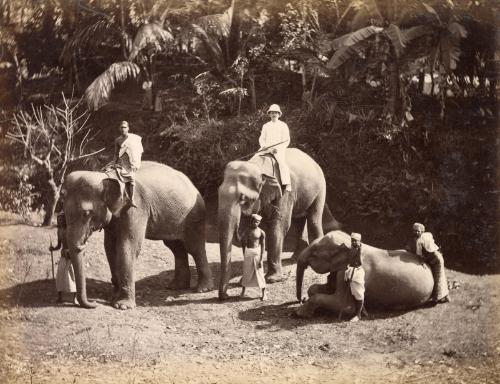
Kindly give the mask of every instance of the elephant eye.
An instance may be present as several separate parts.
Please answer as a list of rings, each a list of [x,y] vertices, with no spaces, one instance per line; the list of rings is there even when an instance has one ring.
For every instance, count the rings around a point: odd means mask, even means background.
[[[86,218],[90,217],[92,213],[92,210],[84,210],[83,213],[83,217]]]

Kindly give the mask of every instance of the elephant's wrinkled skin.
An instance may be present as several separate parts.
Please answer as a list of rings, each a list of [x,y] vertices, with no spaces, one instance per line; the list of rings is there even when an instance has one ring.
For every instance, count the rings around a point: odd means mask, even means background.
[[[405,308],[417,307],[427,302],[431,296],[434,282],[430,268],[425,264],[414,254],[401,250],[388,251],[363,244],[364,253],[362,262],[365,270],[365,302],[368,307]],[[302,284],[305,269],[310,266],[314,271],[321,274],[330,273],[327,283],[322,285],[314,285],[309,288],[308,293],[309,298],[305,304],[298,308],[296,314],[301,317],[312,317],[316,309],[321,307],[337,313],[341,312],[347,315],[354,315],[354,300],[349,291],[343,277],[347,265],[348,251],[350,247],[350,236],[342,231],[332,231],[314,242],[302,251],[298,258],[296,279],[297,289],[297,299],[302,302]]]
[[[64,209],[67,221],[67,239],[76,279],[79,303],[84,307],[94,307],[87,299],[84,269],[82,257],[85,244],[94,229],[104,228],[104,246],[110,267],[115,293],[112,303],[115,308],[126,309],[135,307],[135,284],[134,263],[140,252],[144,238],[163,241],[172,251],[175,257],[175,276],[171,288],[181,289],[190,288],[190,272],[188,262],[188,252],[192,255],[195,261],[199,277],[197,292],[211,290],[212,282],[205,249],[205,206],[201,195],[185,175],[165,165],[152,162],[143,162],[142,166],[136,174],[136,188],[135,197],[137,208],[123,209],[126,202],[118,182],[107,178],[105,174],[97,172],[77,171],[68,175],[63,185],[64,199]]]
[[[268,282],[281,281],[282,275],[281,254],[284,240],[293,219],[300,236],[307,220],[308,237],[311,241],[323,235],[323,226],[322,221],[325,203],[326,183],[322,170],[312,158],[298,149],[288,148],[286,152],[286,157],[290,170],[292,191],[283,193],[283,197],[279,197],[279,185],[274,185],[261,174],[261,168],[252,162],[234,161],[227,164],[225,170],[223,183],[219,186],[218,202],[219,206],[218,217],[220,250],[221,258],[221,272],[219,290],[219,299],[225,299],[230,273],[231,250],[234,235],[237,233],[242,215],[246,216],[259,212],[263,217],[262,226],[266,233],[266,241],[268,268],[267,278]],[[338,228],[338,223],[330,216],[329,229]],[[303,241],[297,241],[297,248],[296,253],[305,246]]]

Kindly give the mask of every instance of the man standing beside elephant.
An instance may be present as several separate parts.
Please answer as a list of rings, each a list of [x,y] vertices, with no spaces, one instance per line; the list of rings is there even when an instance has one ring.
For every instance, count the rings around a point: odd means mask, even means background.
[[[345,274],[345,280],[348,284],[352,295],[355,301],[355,316],[349,321],[354,322],[361,320],[361,313],[363,309],[365,288],[365,272],[362,265],[362,251],[361,234],[357,233],[351,233],[351,248],[349,252],[349,262]]]
[[[126,189],[129,196],[131,207],[137,207],[134,200],[135,182],[134,173],[140,168],[142,155],[143,151],[143,147],[141,142],[142,138],[135,134],[129,133],[129,125],[127,121],[122,121],[120,125],[120,136],[115,139],[115,145],[114,166],[121,181],[125,182]]]
[[[419,223],[413,223],[413,238],[408,243],[405,249],[410,252],[413,253],[422,258],[423,262],[429,263],[434,280],[434,287],[432,295],[432,301],[436,303],[445,303],[450,301],[448,296],[449,292],[444,266],[444,258],[434,240],[432,233],[426,232],[423,224]]]
[[[280,107],[276,104],[272,104],[266,113],[270,116],[271,120],[263,125],[259,141],[260,149],[269,148],[261,152],[264,153],[270,153],[274,155],[278,164],[280,172],[282,185],[284,186],[286,191],[291,191],[291,186],[290,171],[285,158],[285,150],[290,143],[290,135],[288,125],[280,120],[279,119],[282,114]]]

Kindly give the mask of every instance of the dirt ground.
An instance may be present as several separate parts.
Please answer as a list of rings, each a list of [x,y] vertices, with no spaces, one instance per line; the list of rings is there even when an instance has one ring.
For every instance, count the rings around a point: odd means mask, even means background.
[[[287,281],[269,286],[269,301],[260,302],[257,291],[250,292],[255,298],[239,299],[238,281],[241,274],[242,258],[240,249],[234,252],[232,285],[228,293],[234,298],[222,303],[217,300],[217,290],[201,294],[188,291],[173,291],[165,288],[173,275],[173,257],[161,242],[146,241],[136,268],[137,309],[129,311],[119,311],[110,307],[107,298],[111,291],[110,274],[103,248],[103,233],[94,233],[86,251],[86,266],[89,297],[100,304],[93,310],[85,310],[71,304],[57,305],[49,250],[49,236],[55,239],[56,229],[30,226],[18,222],[15,216],[2,213],[0,217],[0,375],[3,383],[312,383],[499,383],[500,361],[499,291],[500,279],[499,275],[479,276],[447,270],[451,288],[452,303],[405,312],[371,312],[368,319],[358,323],[338,321],[336,315],[324,313],[310,320],[294,319],[295,265],[290,261],[291,252],[284,253],[284,266],[289,275]],[[219,271],[219,252],[213,228],[209,228],[208,258],[217,286]],[[308,269],[305,278],[305,287],[325,279]],[[194,263],[190,259],[193,287],[196,281]],[[60,253],[54,252],[54,262],[58,261]]]

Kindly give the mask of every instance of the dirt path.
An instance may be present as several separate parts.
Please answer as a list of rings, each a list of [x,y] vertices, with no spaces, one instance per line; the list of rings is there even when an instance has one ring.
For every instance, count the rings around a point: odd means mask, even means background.
[[[3,225],[0,229],[0,286],[1,372],[2,382],[45,383],[65,382],[88,383],[292,383],[336,382],[340,383],[407,382],[488,383],[498,382],[495,375],[499,372],[500,334],[498,322],[500,276],[473,276],[449,270],[448,278],[456,287],[452,292],[452,303],[403,313],[371,313],[370,319],[359,323],[338,322],[335,315],[323,314],[311,320],[294,319],[295,265],[291,263],[289,252],[284,255],[285,270],[291,275],[285,282],[271,285],[269,301],[236,298],[240,291],[237,283],[241,275],[241,253],[236,252],[229,294],[236,297],[224,303],[217,302],[217,291],[199,294],[188,291],[177,292],[166,289],[167,282],[173,277],[173,257],[161,242],[146,241],[137,269],[137,309],[124,312],[113,309],[107,303],[110,276],[102,245],[103,232],[94,234],[86,252],[89,296],[100,304],[95,310],[86,310],[70,305],[56,306],[48,248],[49,234],[55,235],[55,230],[18,225]],[[219,253],[217,243],[207,243],[209,263],[218,281]],[[308,270],[305,277],[305,286],[326,279]],[[192,286],[197,279],[192,261]]]

